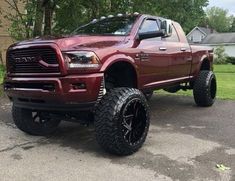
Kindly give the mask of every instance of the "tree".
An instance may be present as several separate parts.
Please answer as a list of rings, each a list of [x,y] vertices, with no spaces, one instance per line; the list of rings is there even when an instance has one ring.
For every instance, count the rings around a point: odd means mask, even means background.
[[[32,21],[34,14],[33,15],[34,9],[34,5],[33,7],[34,1],[32,0],[33,1],[27,0],[4,0],[5,4],[6,2],[8,6],[8,9],[2,9],[1,7],[1,15],[6,19],[11,22],[11,25],[9,29],[9,32],[14,39],[19,40],[26,39],[31,37],[32,30],[31,29]],[[19,6],[21,4],[25,4],[24,9],[24,11],[21,10]]]
[[[43,35],[42,34],[43,17],[43,12],[44,14],[43,7],[43,1],[41,0],[36,0],[35,4],[36,3],[35,7],[36,5],[35,14],[35,22],[33,31],[33,35],[34,37],[39,36]]]
[[[203,8],[207,6],[208,4],[208,0],[180,0],[182,1],[174,0],[158,0],[157,4],[156,2],[157,7],[156,12],[160,15],[179,22],[182,26],[186,33],[187,33],[194,27],[198,25],[201,20],[205,17],[205,13]]]
[[[34,2],[36,8],[35,9],[35,22],[33,34],[35,36],[47,35],[51,35],[52,33],[52,29],[53,15],[56,5],[62,0],[36,0],[35,4]],[[43,25],[44,22],[44,27]]]
[[[235,32],[235,17],[233,16],[232,20],[233,18],[230,30],[230,32]]]
[[[208,25],[212,28],[216,30],[218,32],[228,32],[230,30],[232,21],[232,16],[230,16],[228,15],[228,11],[224,9],[217,7],[213,7],[206,10]]]
[[[0,29],[2,26],[2,22],[0,18]],[[0,9],[0,16],[2,14],[1,7]]]
[[[8,20],[12,21],[12,25],[10,31],[14,38],[21,39],[38,36],[65,33],[69,33],[81,25],[87,23],[92,19],[119,13],[131,13],[136,12],[161,16],[178,21],[183,27],[186,32],[189,32],[193,27],[198,25],[198,24],[205,15],[203,8],[207,6],[209,0],[146,0],[143,4],[143,0],[69,0],[71,1],[63,0],[3,0],[9,3],[9,8],[15,12],[11,14],[6,12]],[[21,1],[25,3],[26,13],[18,12],[16,4]]]
[[[54,10],[55,10],[56,2],[55,0],[44,0],[43,4],[44,8],[44,24],[45,22],[44,31],[44,35],[51,35],[52,33],[52,22]]]
[[[61,31],[65,32],[69,32],[74,29],[80,25],[85,23],[92,19],[97,18],[101,16],[106,16],[110,14],[139,12],[140,13],[156,15],[166,17],[178,21],[183,27],[186,32],[189,32],[193,27],[197,26],[200,21],[204,18],[205,14],[203,8],[208,5],[208,0],[180,0],[182,1],[174,0],[146,0],[143,4],[143,0],[71,0],[69,1],[63,0],[58,4],[60,8],[55,10],[55,20],[56,24],[55,29],[57,33]]]

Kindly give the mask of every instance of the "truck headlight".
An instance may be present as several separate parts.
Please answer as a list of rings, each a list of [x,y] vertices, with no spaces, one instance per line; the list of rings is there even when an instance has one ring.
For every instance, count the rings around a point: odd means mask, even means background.
[[[98,68],[100,64],[99,61],[98,57],[94,54],[96,53],[85,51],[69,51],[71,52],[67,52],[63,53],[64,58],[67,63],[69,68]]]

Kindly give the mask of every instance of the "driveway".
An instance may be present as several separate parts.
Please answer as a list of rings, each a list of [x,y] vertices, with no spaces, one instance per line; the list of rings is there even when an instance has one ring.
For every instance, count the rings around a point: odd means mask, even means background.
[[[11,105],[7,99],[3,98],[0,99],[0,177],[2,181],[13,180],[21,181],[30,180],[40,180],[45,181],[54,180],[58,181],[73,180],[99,180],[106,181],[117,180],[123,181],[127,180],[140,181],[173,181],[177,180],[184,181],[230,181],[235,181],[235,101],[224,101],[218,100],[214,106],[210,108],[202,108],[196,107],[191,97],[166,96],[157,96],[155,95],[150,102],[152,115],[151,122],[151,126],[147,141],[142,149],[137,153],[131,156],[125,157],[117,157],[107,154],[100,149],[95,140],[93,126],[88,128],[72,123],[62,123],[56,133],[49,137],[35,137],[27,135],[18,130],[13,124],[10,111]],[[232,170],[222,171],[216,168],[216,164],[223,164]]]

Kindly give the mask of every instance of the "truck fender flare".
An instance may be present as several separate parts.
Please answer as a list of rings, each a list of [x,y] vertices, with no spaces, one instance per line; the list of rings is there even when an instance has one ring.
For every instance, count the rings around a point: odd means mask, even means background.
[[[102,72],[104,72],[110,67],[114,64],[118,62],[126,62],[132,65],[136,73],[138,79],[139,71],[139,69],[134,60],[132,57],[124,55],[125,54],[121,54],[119,55],[115,55],[108,58],[102,66],[101,69]]]
[[[207,55],[203,55],[200,60],[198,64],[198,66],[196,70],[197,70],[196,73],[196,75],[198,75],[200,71],[202,65],[204,61],[208,61],[210,65],[211,68],[211,62],[209,61],[209,57]]]

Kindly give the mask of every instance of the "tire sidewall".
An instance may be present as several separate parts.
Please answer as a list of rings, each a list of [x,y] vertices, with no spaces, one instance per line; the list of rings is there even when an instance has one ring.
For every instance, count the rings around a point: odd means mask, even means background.
[[[217,86],[215,74],[211,71],[200,71],[200,72],[194,84],[193,92],[195,101],[198,106],[206,107],[211,106],[213,105],[216,99]],[[215,88],[214,92],[215,94],[216,95],[212,96],[212,89]],[[215,81],[215,87],[212,87],[212,81]]]
[[[217,89],[216,78],[215,74],[211,71],[210,70],[210,74],[209,72],[207,83],[208,89],[209,92],[208,92],[210,100],[210,102],[214,103],[215,102]],[[211,93],[212,85],[212,81],[215,80],[216,87],[214,88],[216,89],[215,92],[215,96],[213,99]]]

